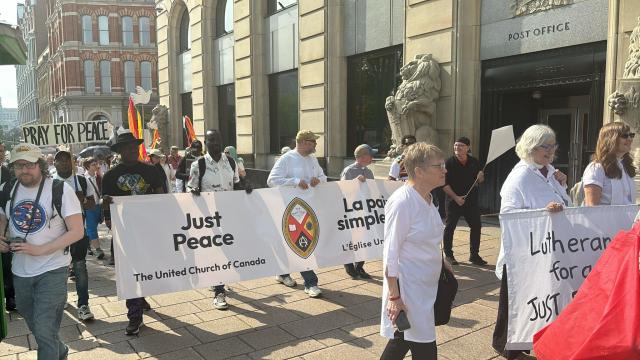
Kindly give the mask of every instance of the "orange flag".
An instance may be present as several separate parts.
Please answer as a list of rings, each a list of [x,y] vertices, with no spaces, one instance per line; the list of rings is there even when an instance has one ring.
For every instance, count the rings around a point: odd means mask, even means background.
[[[159,130],[155,129],[153,134],[153,138],[151,146],[152,149],[155,149],[158,144],[160,140]]]
[[[137,128],[138,132],[135,136],[139,139],[144,139],[143,130],[143,125],[141,117],[140,112],[137,111]],[[146,161],[148,156],[146,150],[145,144],[144,142],[140,145],[139,150],[139,160],[142,161]]]
[[[128,114],[128,123],[129,129],[133,135],[137,138],[138,136],[137,119],[136,114],[136,110],[135,106],[131,97],[129,97]]]
[[[183,118],[184,129],[185,128],[186,129],[187,137],[187,146],[190,146],[193,141],[197,139],[193,126],[192,120],[186,115]]]

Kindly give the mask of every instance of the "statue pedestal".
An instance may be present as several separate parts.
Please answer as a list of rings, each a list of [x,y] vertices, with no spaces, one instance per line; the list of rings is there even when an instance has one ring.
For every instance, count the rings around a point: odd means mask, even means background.
[[[626,122],[636,134],[640,134],[640,100],[636,94],[640,94],[640,79],[623,79],[618,81],[618,87],[617,91],[624,94],[627,99],[627,106],[624,113],[616,116],[616,120],[620,120]],[[632,148],[630,152],[634,159],[634,164],[638,170],[640,167],[640,138],[636,138],[632,144]],[[634,179],[636,184],[637,195],[640,196],[640,171],[638,171]]]

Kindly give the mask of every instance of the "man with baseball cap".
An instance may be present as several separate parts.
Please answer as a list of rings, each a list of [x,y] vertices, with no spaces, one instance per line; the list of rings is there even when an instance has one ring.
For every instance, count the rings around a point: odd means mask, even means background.
[[[487,265],[486,261],[480,257],[479,252],[481,233],[481,224],[480,211],[478,203],[478,195],[477,184],[484,182],[484,175],[478,160],[469,155],[470,140],[464,136],[457,139],[454,144],[454,155],[447,160],[445,164],[447,171],[445,178],[445,185],[443,189],[447,195],[445,228],[443,239],[443,249],[448,261],[454,265],[458,264],[453,254],[453,235],[459,219],[463,215],[470,228],[470,254],[469,261],[476,265]]]
[[[159,170],[155,166],[138,161],[139,147],[145,140],[135,138],[130,131],[126,130],[119,133],[111,146],[111,150],[121,155],[121,162],[106,172],[102,181],[103,207],[105,222],[107,226],[111,227],[111,219],[109,207],[112,202],[112,196],[131,196],[157,194],[165,193],[164,189],[163,178]],[[141,298],[126,299],[127,313],[129,321],[125,331],[126,335],[137,335],[143,322],[143,310],[150,309],[150,306],[142,296]],[[111,251],[113,257],[113,243]]]
[[[85,177],[74,173],[73,169],[75,167],[72,154],[68,151],[64,150],[59,150],[54,157],[54,164],[56,171],[52,177],[68,184],[74,191],[84,209],[94,207],[98,199],[94,189],[88,185]],[[94,315],[89,308],[88,275],[86,264],[86,256],[89,245],[89,237],[83,236],[79,241],[75,243],[70,247],[70,251],[72,258],[72,268],[75,279],[76,291],[78,296],[77,303],[77,310],[78,318],[83,321],[93,319]]]
[[[287,186],[298,187],[304,190],[317,186],[321,182],[326,182],[327,178],[319,164],[317,158],[311,154],[315,153],[316,142],[319,137],[310,130],[300,130],[296,136],[296,147],[282,155],[276,162],[267,179],[267,185],[270,187]],[[305,292],[311,297],[316,297],[320,296],[322,292],[317,286],[318,278],[313,270],[310,270],[301,272],[304,282]],[[296,282],[287,274],[276,276],[276,281],[290,287],[296,287]]]
[[[14,253],[12,267],[17,309],[24,318],[38,345],[37,355],[38,359],[66,359],[69,349],[62,341],[59,335],[60,325],[67,296],[67,285],[68,267],[71,261],[67,247],[82,238],[84,234],[81,205],[73,190],[68,184],[55,181],[62,189],[61,208],[53,207],[54,180],[48,178],[48,167],[39,148],[31,144],[19,144],[13,148],[11,155],[11,164],[17,180],[13,183],[5,183],[0,190],[2,197],[0,212],[0,251],[5,252],[10,250]]]
[[[367,144],[362,144],[357,146],[354,152],[356,162],[344,168],[341,174],[341,180],[351,180],[356,179],[362,182],[366,182],[367,179],[374,179],[373,173],[367,166],[371,164],[373,160],[373,157],[378,151]],[[372,277],[363,269],[364,261],[354,263],[349,263],[344,265],[346,272],[353,279],[369,279]]]

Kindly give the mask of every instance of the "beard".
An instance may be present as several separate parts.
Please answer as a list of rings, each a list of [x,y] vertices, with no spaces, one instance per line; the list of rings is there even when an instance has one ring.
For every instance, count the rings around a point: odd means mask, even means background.
[[[29,187],[33,187],[39,184],[42,178],[42,175],[34,176],[30,174],[21,174],[18,179],[18,180],[22,186]]]

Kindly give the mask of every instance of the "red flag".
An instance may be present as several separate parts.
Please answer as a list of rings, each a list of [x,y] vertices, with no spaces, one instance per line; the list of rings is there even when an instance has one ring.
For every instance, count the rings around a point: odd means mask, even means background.
[[[137,138],[138,138],[137,116],[137,112],[135,106],[131,97],[129,97],[128,114],[128,124],[130,132]]]
[[[542,360],[561,359],[598,359],[617,360],[640,359],[640,223],[636,223],[629,232],[619,232],[602,255],[570,304],[565,308],[554,322],[534,334],[534,350],[537,358]]]

